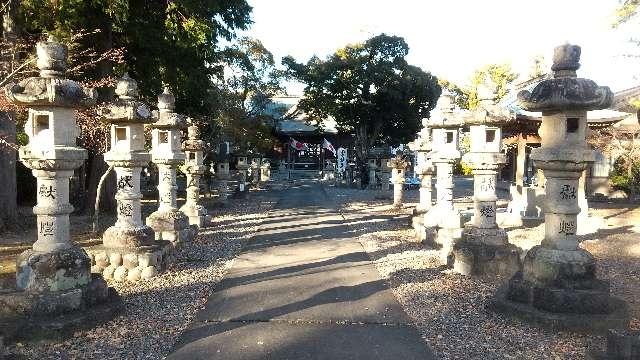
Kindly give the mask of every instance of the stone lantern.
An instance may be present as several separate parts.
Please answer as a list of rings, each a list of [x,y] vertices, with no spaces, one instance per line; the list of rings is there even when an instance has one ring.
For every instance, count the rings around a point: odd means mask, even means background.
[[[517,95],[521,106],[525,111],[542,111],[542,123],[539,131],[542,141],[541,147],[533,150],[531,156],[537,167],[543,169],[546,179],[545,214],[545,236],[541,245],[535,246],[527,252],[523,265],[523,270],[512,277],[507,286],[499,291],[492,305],[497,310],[507,312],[537,323],[555,327],[603,332],[610,328],[627,328],[629,321],[628,309],[623,301],[610,295],[609,283],[596,277],[596,260],[589,252],[579,247],[576,239],[578,206],[578,184],[581,173],[594,159],[594,154],[585,140],[588,110],[607,109],[613,101],[613,94],[608,87],[601,87],[591,80],[577,77],[581,47],[566,44],[555,48],[553,59],[552,78],[542,81],[531,91],[522,91]]]
[[[216,177],[217,181],[218,195],[218,201],[222,203],[226,203],[228,196],[228,181],[230,180],[229,149],[226,142],[224,142],[219,145],[219,150],[217,156]]]
[[[80,131],[76,121],[75,109],[94,105],[96,96],[94,89],[83,88],[75,82],[64,78],[67,62],[68,48],[50,36],[47,41],[36,43],[38,76],[25,79],[16,84],[9,84],[5,89],[8,102],[28,108],[28,117],[24,130],[29,138],[29,144],[19,149],[20,160],[30,169],[37,180],[37,205],[32,209],[37,218],[37,239],[31,248],[17,256],[16,267],[16,292],[5,292],[0,294],[0,303],[18,304],[7,311],[21,317],[55,316],[64,313],[80,310],[77,314],[82,317],[90,313],[90,308],[107,299],[110,292],[103,278],[90,272],[91,260],[86,252],[71,241],[69,215],[74,210],[69,201],[69,181],[75,170],[82,165],[87,157],[87,150],[75,146]],[[37,325],[46,329],[47,324],[43,321]]]
[[[501,152],[502,146],[501,126],[515,120],[515,115],[501,108],[496,105],[496,87],[487,76],[485,83],[478,86],[478,97],[480,102],[478,108],[465,118],[465,123],[470,125],[471,145],[470,153],[465,154],[463,161],[471,167],[474,178],[474,213],[471,223],[464,229],[461,241],[454,245],[454,270],[465,275],[512,275],[521,269],[518,248],[508,242],[507,232],[498,227],[496,220],[496,185],[498,172],[506,162],[506,155]]]
[[[151,278],[164,269],[172,261],[174,248],[170,242],[156,242],[153,229],[143,223],[141,213],[140,175],[143,167],[150,162],[151,156],[144,148],[145,143],[144,124],[153,122],[151,111],[145,104],[137,100],[138,91],[137,82],[125,74],[117,83],[115,92],[118,97],[102,112],[102,120],[110,124],[111,140],[110,150],[104,154],[105,161],[114,167],[117,179],[117,222],[103,233],[103,244],[89,249],[92,259],[92,272],[103,274],[105,278],[121,281],[134,281]]]
[[[378,170],[377,159],[375,158],[371,158],[368,160],[369,178],[369,188],[371,189],[375,189],[377,184],[376,171]]]
[[[388,161],[388,165],[392,170],[392,176],[391,180],[393,184],[393,207],[397,208],[401,208],[403,204],[403,200],[405,179],[405,170],[410,164],[400,153],[395,157]]]
[[[243,154],[237,157],[237,166],[236,166],[240,174],[240,179],[239,190],[244,193],[247,182],[249,165],[247,156]]]
[[[454,208],[453,199],[453,167],[461,156],[459,149],[459,130],[463,125],[462,114],[454,111],[453,96],[449,94],[444,94],[439,98],[436,108],[432,113],[426,124],[431,128],[432,146],[431,158],[436,170],[437,177],[436,190],[436,203],[425,216],[426,235],[435,234],[435,239],[427,238],[428,242],[435,241],[436,245],[442,248],[442,261],[449,264],[453,243],[460,239],[462,231],[462,220],[460,212]]]
[[[203,164],[204,158],[204,143],[200,138],[200,132],[198,127],[192,123],[188,128],[188,138],[183,142],[182,147],[185,153],[186,157],[185,163],[182,167],[182,171],[187,175],[186,203],[179,209],[189,218],[189,224],[194,225],[200,228],[207,226],[209,221],[206,208],[200,204],[200,178],[204,175],[206,168]]]
[[[160,204],[158,210],[149,215],[145,222],[155,231],[156,240],[168,240],[176,244],[190,240],[194,237],[193,230],[189,228],[189,221],[185,214],[177,208],[176,183],[176,168],[183,163],[186,157],[182,149],[181,139],[182,130],[187,127],[184,116],[175,112],[175,98],[166,87],[164,92],[158,96],[158,104],[157,121],[152,124],[152,160],[158,167],[158,176],[159,180],[158,191]]]
[[[381,177],[381,192],[388,192],[390,189],[390,183],[391,175],[393,170],[389,165],[390,158],[383,157],[381,160],[380,179]]]
[[[431,130],[428,126],[428,119],[423,119],[422,122],[423,127],[419,132],[417,137],[410,147],[413,150],[417,152],[416,171],[420,179],[419,202],[413,212],[412,221],[413,228],[416,232],[416,236],[419,241],[423,241],[427,239],[427,230],[432,228],[425,227],[425,216],[432,207],[432,177],[434,170],[431,155],[431,149],[432,143],[431,134]],[[429,237],[433,238],[433,234]]]
[[[271,180],[271,167],[270,162],[268,158],[262,158],[261,162],[260,171],[260,178],[262,182],[267,182]]]
[[[250,163],[251,171],[251,177],[252,181],[251,182],[259,187],[260,181],[260,171],[261,161],[259,157],[255,157],[251,159],[251,165]]]

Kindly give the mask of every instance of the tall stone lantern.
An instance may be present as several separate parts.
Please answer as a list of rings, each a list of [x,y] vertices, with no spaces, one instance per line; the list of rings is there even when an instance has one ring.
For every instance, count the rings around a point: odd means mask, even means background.
[[[167,240],[177,244],[191,240],[193,236],[192,229],[189,228],[189,221],[186,215],[177,208],[176,183],[176,168],[183,163],[186,157],[181,145],[182,132],[187,126],[184,116],[175,112],[175,98],[166,87],[164,92],[158,96],[158,104],[157,121],[152,124],[152,160],[158,167],[158,176],[159,180],[158,191],[160,204],[158,210],[149,215],[145,222],[155,231],[156,240]]]
[[[431,156],[432,145],[431,130],[428,125],[428,119],[423,119],[422,122],[423,127],[418,133],[416,140],[412,144],[411,149],[417,152],[416,172],[420,179],[419,202],[413,212],[412,221],[413,228],[416,232],[416,237],[419,241],[423,241],[427,239],[427,228],[425,225],[425,216],[430,210],[432,206],[432,176],[434,172],[433,164]]]
[[[400,153],[397,156],[388,161],[388,166],[393,169],[392,176],[391,180],[393,184],[393,207],[397,208],[401,208],[403,204],[404,189],[405,179],[405,170],[410,164]]]
[[[454,242],[460,239],[462,232],[462,220],[460,212],[454,208],[453,199],[453,168],[455,164],[461,157],[459,149],[459,130],[463,125],[462,114],[454,111],[453,96],[449,94],[443,94],[439,99],[435,109],[426,123],[432,130],[432,149],[431,158],[436,170],[437,179],[436,188],[436,204],[425,216],[426,235],[434,234],[436,239],[426,238],[427,242],[434,241],[436,246],[441,247],[441,255],[443,262],[449,263],[450,261],[452,247]]]
[[[19,149],[20,160],[30,169],[37,180],[37,205],[32,209],[37,218],[37,239],[31,248],[18,255],[16,265],[16,283],[17,293],[8,293],[14,303],[21,298],[18,307],[7,311],[15,311],[24,316],[54,315],[75,310],[86,309],[106,299],[109,293],[108,287],[101,276],[92,276],[90,270],[90,258],[86,252],[71,241],[69,215],[74,210],[69,201],[69,181],[75,169],[81,166],[87,157],[87,150],[75,146],[79,131],[74,110],[95,104],[95,89],[84,88],[75,82],[64,78],[67,62],[68,48],[50,36],[47,41],[38,42],[36,47],[39,75],[8,85],[5,89],[8,102],[28,108],[28,118],[24,129],[29,138],[29,144]],[[4,299],[5,293],[0,295],[0,304]]]
[[[247,182],[249,165],[247,157],[245,154],[242,154],[237,156],[237,164],[236,166],[239,172],[240,176],[239,190],[244,193],[246,186]]]
[[[465,275],[512,275],[521,269],[518,248],[508,242],[507,232],[498,227],[496,220],[496,206],[497,196],[496,192],[497,174],[506,162],[506,155],[501,152],[502,146],[502,131],[501,126],[515,120],[515,115],[496,105],[497,91],[496,87],[487,76],[484,83],[478,87],[478,97],[480,102],[477,109],[465,117],[465,123],[470,125],[471,145],[470,153],[465,154],[463,161],[471,167],[474,178],[474,213],[470,225],[466,226],[462,235],[462,240],[454,245],[454,270]]]
[[[117,83],[115,92],[118,97],[102,112],[102,120],[110,124],[111,140],[110,150],[104,154],[105,161],[115,169],[117,180],[117,222],[103,233],[103,245],[93,247],[88,250],[92,258],[92,273],[102,273],[105,278],[120,281],[136,281],[150,278],[166,268],[173,258],[174,248],[170,242],[156,242],[153,229],[143,223],[141,216],[141,206],[140,177],[142,168],[150,162],[151,156],[144,148],[145,143],[144,124],[153,122],[152,114],[147,105],[137,100],[138,91],[137,82],[125,74]]]
[[[596,260],[589,252],[579,247],[576,239],[578,206],[578,184],[581,173],[594,158],[593,152],[585,140],[585,132],[587,128],[587,111],[608,108],[613,101],[613,94],[609,88],[599,86],[592,80],[577,77],[581,47],[567,44],[555,48],[553,59],[552,78],[542,81],[531,91],[521,91],[518,95],[519,104],[525,111],[542,111],[542,123],[539,131],[542,141],[541,147],[533,150],[531,156],[537,167],[543,169],[546,179],[545,214],[545,236],[542,244],[534,247],[528,251],[523,264],[523,270],[512,277],[507,286],[499,291],[492,305],[496,308],[540,324],[550,325],[554,327],[605,332],[609,328],[627,328],[629,321],[628,309],[623,301],[610,295],[609,282],[596,278]]]
[[[186,202],[180,209],[189,219],[189,224],[201,228],[208,225],[208,218],[206,208],[200,204],[200,178],[204,175],[206,168],[203,163],[204,159],[204,143],[200,138],[200,132],[198,127],[192,123],[188,128],[188,138],[183,142],[182,147],[186,157],[185,163],[182,167],[182,171],[186,174],[187,181],[186,198]]]

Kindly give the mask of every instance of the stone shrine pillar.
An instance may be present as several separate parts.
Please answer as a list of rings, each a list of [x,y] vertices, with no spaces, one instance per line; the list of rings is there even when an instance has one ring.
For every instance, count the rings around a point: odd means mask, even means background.
[[[431,157],[436,169],[437,180],[436,187],[436,204],[425,216],[424,222],[427,235],[435,233],[435,239],[426,238],[426,242],[434,242],[436,246],[441,248],[441,259],[448,264],[452,261],[451,251],[454,243],[460,239],[462,231],[462,220],[460,212],[454,208],[453,199],[453,167],[461,156],[458,146],[459,139],[458,132],[462,124],[461,113],[454,112],[453,97],[448,94],[442,94],[435,109],[427,122],[428,126],[432,129],[432,149]]]
[[[541,81],[532,91],[521,91],[517,97],[522,109],[542,112],[542,122],[539,132],[542,139],[541,147],[533,150],[531,156],[538,168],[543,169],[546,179],[545,214],[545,237],[541,244],[529,250],[524,260],[523,270],[512,277],[507,286],[499,291],[492,305],[494,309],[515,314],[535,323],[561,328],[603,332],[611,328],[627,328],[629,324],[629,315],[626,303],[610,295],[609,283],[596,277],[596,260],[589,252],[579,247],[577,241],[578,187],[580,175],[594,159],[594,153],[585,140],[587,125],[587,111],[608,108],[613,101],[613,94],[608,87],[601,87],[591,80],[577,77],[581,50],[579,46],[566,44],[555,48],[553,59],[552,78]]]
[[[515,120],[515,116],[506,110],[499,108],[496,104],[496,87],[486,78],[485,83],[478,86],[479,107],[466,118],[465,122],[470,125],[471,145],[471,151],[465,155],[463,161],[471,166],[474,177],[474,214],[471,222],[463,231],[462,240],[454,245],[453,253],[454,257],[454,270],[465,275],[512,275],[520,269],[520,264],[518,248],[508,243],[507,233],[498,227],[496,220],[496,206],[497,196],[496,192],[497,174],[506,162],[506,155],[501,152],[502,146],[502,130],[500,126]]]
[[[182,171],[186,174],[187,181],[186,198],[186,203],[179,209],[189,218],[189,224],[197,226],[198,229],[209,225],[209,219],[206,208],[200,204],[200,178],[205,173],[206,168],[203,164],[204,157],[203,156],[204,142],[199,138],[200,132],[195,123],[188,127],[188,136],[187,140],[183,142],[182,147],[186,155],[185,163],[182,167]]]
[[[433,227],[425,227],[425,215],[432,209],[432,176],[434,172],[431,156],[431,130],[428,126],[428,119],[423,119],[422,124],[423,126],[414,142],[410,145],[410,149],[417,152],[416,172],[420,180],[419,199],[419,203],[413,211],[412,220],[412,226],[416,233],[417,240],[424,241],[428,238],[434,239],[434,233],[427,235],[427,230]]]
[[[393,208],[401,208],[403,204],[404,189],[405,179],[405,170],[408,165],[409,167],[409,162],[399,155],[392,159],[388,161],[388,165],[393,171],[392,175],[393,189]]]
[[[102,120],[110,124],[111,130],[111,149],[104,154],[105,161],[114,167],[117,179],[117,222],[103,233],[103,245],[93,247],[88,250],[92,259],[92,273],[102,273],[105,278],[120,281],[137,281],[141,279],[149,279],[165,269],[174,259],[174,248],[171,242],[165,241],[156,242],[153,229],[143,223],[141,216],[141,207],[140,176],[143,167],[147,166],[152,157],[145,149],[144,124],[154,122],[147,105],[137,100],[138,92],[137,82],[125,74],[117,83],[115,92],[118,97],[102,112]]]
[[[17,83],[10,83],[5,89],[7,99],[11,104],[28,107],[28,118],[23,131],[29,136],[29,143],[19,149],[20,160],[37,177],[37,205],[32,209],[37,218],[37,238],[32,247],[17,256],[16,265],[16,291],[0,292],[0,304],[19,304],[14,308],[9,307],[5,312],[9,317],[15,317],[15,326],[22,336],[24,319],[29,318],[31,322],[42,317],[46,320],[35,322],[43,330],[51,330],[50,318],[72,312],[81,319],[91,315],[91,308],[107,300],[109,296],[118,297],[108,287],[103,278],[90,272],[91,260],[84,250],[71,241],[69,215],[74,210],[69,201],[69,180],[87,157],[87,151],[76,146],[76,139],[79,134],[79,128],[76,122],[75,110],[94,105],[96,96],[95,90],[82,87],[75,82],[65,78],[68,49],[51,35],[47,41],[37,43],[36,47],[39,76],[27,78]],[[64,316],[56,318],[56,323],[65,325]],[[5,336],[10,329],[0,329],[0,337]]]
[[[158,96],[158,106],[157,121],[152,124],[152,160],[157,165],[159,182],[158,189],[160,204],[158,210],[149,215],[145,223],[154,229],[156,240],[167,240],[177,244],[191,240],[195,235],[190,227],[187,216],[177,208],[176,183],[176,168],[187,158],[181,148],[181,131],[187,127],[184,116],[175,112],[175,98],[166,87],[164,92]]]

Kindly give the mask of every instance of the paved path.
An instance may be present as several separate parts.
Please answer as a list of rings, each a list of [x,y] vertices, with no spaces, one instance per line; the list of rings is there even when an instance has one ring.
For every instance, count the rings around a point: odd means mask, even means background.
[[[319,185],[312,183],[305,183],[281,192],[279,201],[262,224],[259,232],[238,257],[227,275],[209,299],[189,330],[184,333],[169,359],[223,359],[227,360],[288,359],[294,360],[305,359],[432,359],[433,355],[414,327],[408,324],[409,319],[359,244],[350,234],[353,229],[338,212]]]

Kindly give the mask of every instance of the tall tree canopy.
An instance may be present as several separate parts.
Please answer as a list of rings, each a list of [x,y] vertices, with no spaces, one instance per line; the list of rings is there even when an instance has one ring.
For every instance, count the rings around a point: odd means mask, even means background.
[[[430,110],[434,108],[441,91],[436,77],[418,67],[409,65],[405,59],[410,49],[402,37],[381,34],[362,43],[346,46],[324,60],[314,57],[305,64],[298,63],[291,57],[285,57],[282,62],[287,68],[287,74],[305,84],[304,95],[299,104],[299,109],[308,113],[310,117],[316,121],[330,116],[334,118],[340,130],[355,133],[357,155],[360,160],[366,159],[370,146],[380,142],[395,144],[409,141],[415,134],[419,128],[422,118],[428,116]]]
[[[238,39],[222,52],[224,72],[217,77],[216,82],[218,117],[218,125],[222,127],[223,132],[222,136],[236,145],[241,152],[254,151],[265,153],[272,149],[275,141],[269,124],[271,119],[265,114],[272,97],[284,92],[281,82],[283,74],[281,70],[277,69],[272,53],[257,39],[245,37]]]
[[[164,83],[175,92],[178,110],[193,115],[208,115],[211,111],[210,78],[220,72],[221,68],[213,65],[219,63],[221,54],[218,44],[221,39],[232,40],[236,31],[246,29],[251,22],[250,17],[251,9],[246,0],[177,0],[169,1],[147,0],[21,0],[18,12],[19,23],[23,32],[32,33],[52,32],[64,40],[79,30],[99,29],[100,33],[86,39],[86,46],[95,46],[99,52],[115,47],[126,48],[125,62],[123,66],[139,82],[141,93],[151,101],[155,101],[155,97],[161,90]],[[111,72],[110,63],[104,60],[99,76]]]

